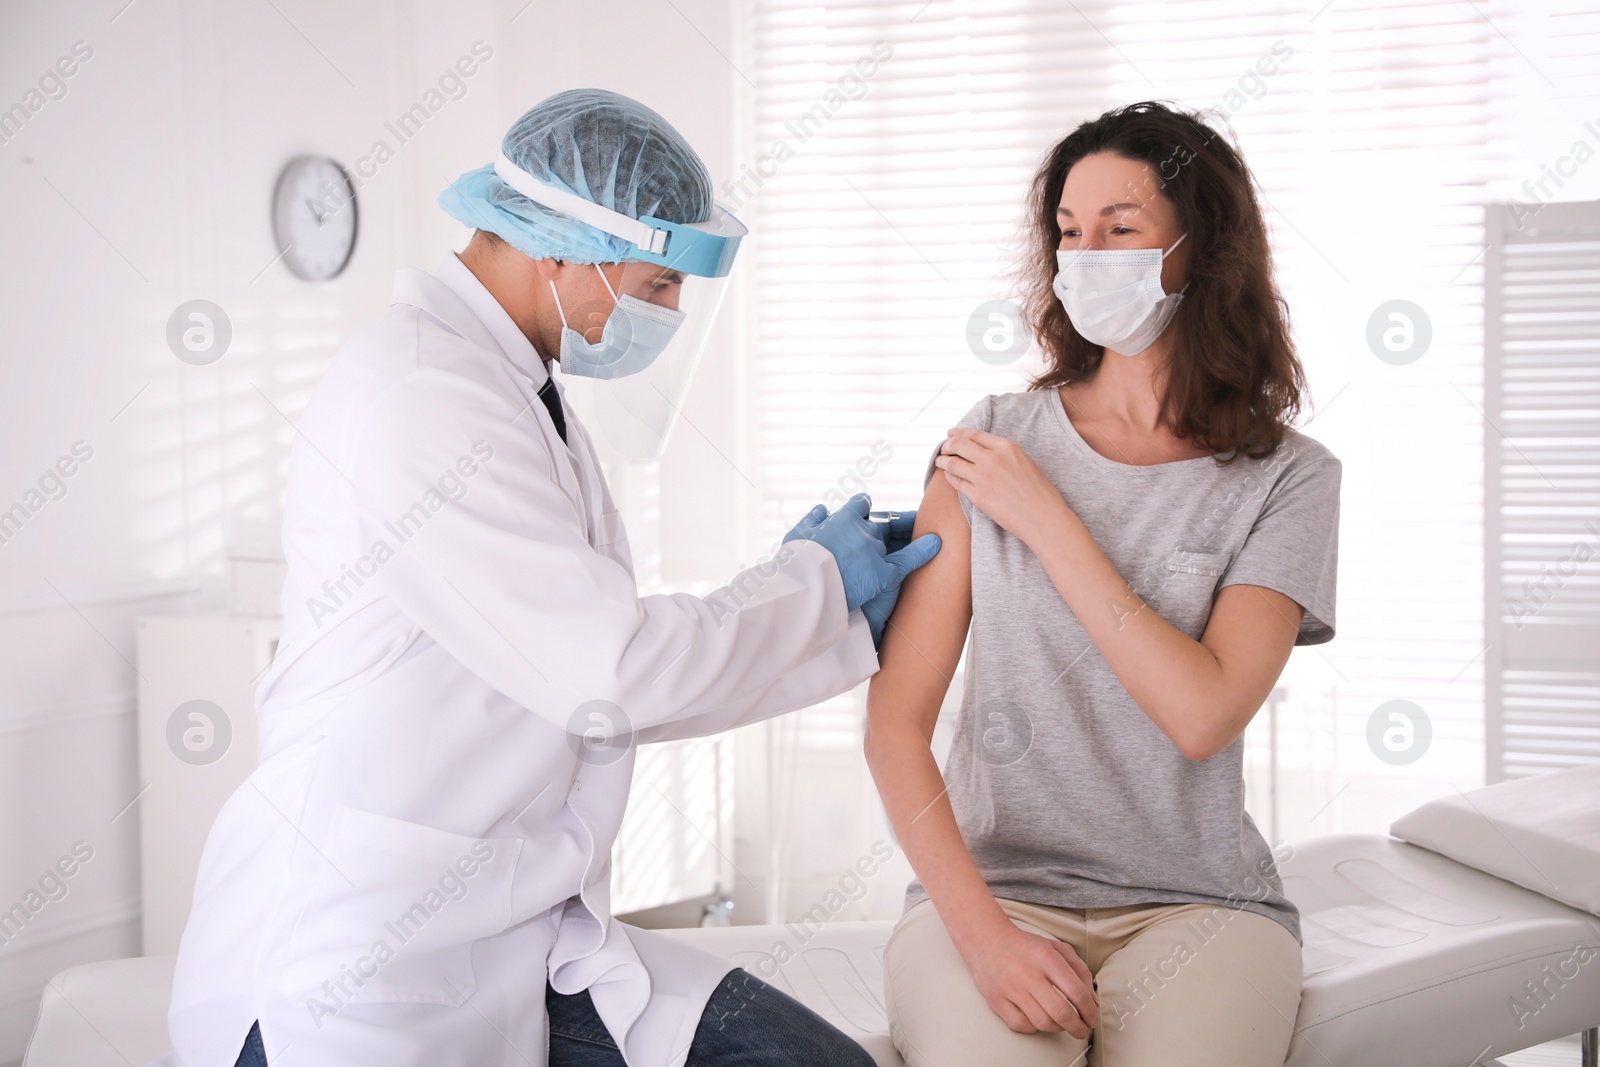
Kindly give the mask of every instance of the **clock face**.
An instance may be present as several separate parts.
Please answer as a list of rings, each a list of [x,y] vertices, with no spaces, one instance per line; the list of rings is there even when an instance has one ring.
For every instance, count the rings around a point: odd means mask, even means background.
[[[343,166],[328,157],[301,156],[290,161],[279,176],[274,195],[273,214],[275,236],[285,264],[297,277],[310,281],[325,281],[340,275],[350,260],[357,235],[357,207],[354,188]]]

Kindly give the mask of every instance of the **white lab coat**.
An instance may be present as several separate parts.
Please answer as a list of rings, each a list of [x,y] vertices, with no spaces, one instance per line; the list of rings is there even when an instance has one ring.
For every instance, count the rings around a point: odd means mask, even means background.
[[[174,1048],[166,1067],[232,1067],[252,1021],[259,1019],[269,1063],[295,1067],[522,1067],[547,1061],[546,983],[563,994],[586,989],[632,1067],[681,1066],[706,1001],[731,965],[707,954],[619,923],[609,913],[609,856],[629,791],[633,757],[583,760],[568,728],[620,707],[642,743],[715,732],[815,703],[860,683],[878,666],[865,618],[847,611],[837,566],[828,551],[804,541],[706,597],[637,594],[626,536],[585,429],[568,408],[566,446],[535,393],[549,375],[531,345],[471,273],[452,255],[435,274],[401,269],[390,309],[339,353],[312,397],[292,449],[284,537],[288,563],[283,644],[258,693],[261,764],[218,814],[201,862],[192,913],[182,939],[169,1018]]]

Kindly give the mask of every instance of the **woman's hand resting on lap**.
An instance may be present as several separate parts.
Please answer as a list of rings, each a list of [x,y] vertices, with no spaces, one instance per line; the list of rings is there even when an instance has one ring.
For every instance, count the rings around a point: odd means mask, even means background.
[[[976,983],[992,1010],[1013,1030],[1020,1033],[1052,1033],[1064,1031],[1078,1038],[1087,1038],[1091,1027],[1098,1023],[1098,1004],[1092,985],[1092,975],[1070,945],[1019,928],[1009,921],[978,941],[965,957]]]

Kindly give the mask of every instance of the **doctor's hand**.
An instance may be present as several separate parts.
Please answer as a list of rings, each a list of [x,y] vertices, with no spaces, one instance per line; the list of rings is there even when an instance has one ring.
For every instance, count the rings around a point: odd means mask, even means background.
[[[834,555],[843,583],[848,611],[853,611],[875,601],[877,620],[868,612],[868,620],[876,643],[881,637],[883,625],[905,576],[933,558],[939,547],[938,536],[929,534],[892,553],[887,551],[885,541],[869,519],[870,499],[864,494],[857,494],[830,515],[822,505],[817,505],[783,539],[785,543],[799,539],[814,541]],[[879,598],[888,593],[888,601]]]
[[[951,485],[987,516],[1031,547],[1036,536],[1060,527],[1060,513],[1068,507],[1062,495],[1021,446],[1004,437],[970,428],[951,429],[935,462]]]
[[[1087,1038],[1091,1027],[1098,1023],[1098,1001],[1093,989],[1093,975],[1069,944],[1021,929],[1008,921],[996,936],[985,938],[966,960],[976,983],[992,1010],[1016,1033],[1066,1032],[1077,1038]]]
[[[915,510],[903,512],[871,512],[869,516],[877,533],[883,539],[888,558],[892,560],[899,558],[899,553],[911,547],[917,514]],[[901,583],[898,582],[885,589],[862,606],[876,648],[881,648],[886,625],[898,599]],[[938,551],[937,542],[928,553],[928,560]],[[928,561],[922,558],[911,567],[912,571]]]
[[[874,529],[883,541],[887,553],[891,554],[908,546],[912,538],[917,514],[916,510],[900,512],[873,511],[868,514]]]

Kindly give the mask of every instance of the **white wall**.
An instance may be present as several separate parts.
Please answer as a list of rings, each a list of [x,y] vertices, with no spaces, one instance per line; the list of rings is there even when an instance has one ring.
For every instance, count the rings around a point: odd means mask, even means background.
[[[645,99],[682,130],[721,179],[732,155],[730,0],[595,5],[574,0],[348,0],[335,6],[302,0],[255,4],[169,0],[60,5],[0,1],[0,110],[12,106],[78,41],[93,54],[0,149],[0,270],[0,510],[22,499],[46,468],[81,439],[93,455],[0,551],[0,910],[20,901],[57,859],[82,840],[94,856],[0,954],[0,1064],[20,1057],[43,981],[74,962],[138,953],[137,818],[122,813],[140,790],[134,753],[135,616],[224,601],[225,544],[275,529],[291,427],[337,344],[385,306],[395,266],[431,266],[466,233],[433,205],[448,179],[490,158],[504,129],[524,109],[559,88],[599,85]],[[716,454],[734,452],[733,360],[726,346],[709,353],[687,414],[697,429],[680,433],[660,472],[672,503],[659,518],[670,558],[690,570],[735,556],[736,475]],[[335,283],[308,286],[275,263],[268,202],[279,167],[295,153],[326,153],[353,167],[382,138],[395,152],[359,189],[360,237],[352,265]],[[199,296],[221,305],[234,325],[230,352],[213,366],[185,366],[165,347],[165,321],[179,303]],[[480,39],[494,54],[418,135],[403,145],[385,128]],[[630,531],[650,550],[654,471],[626,471]]]

